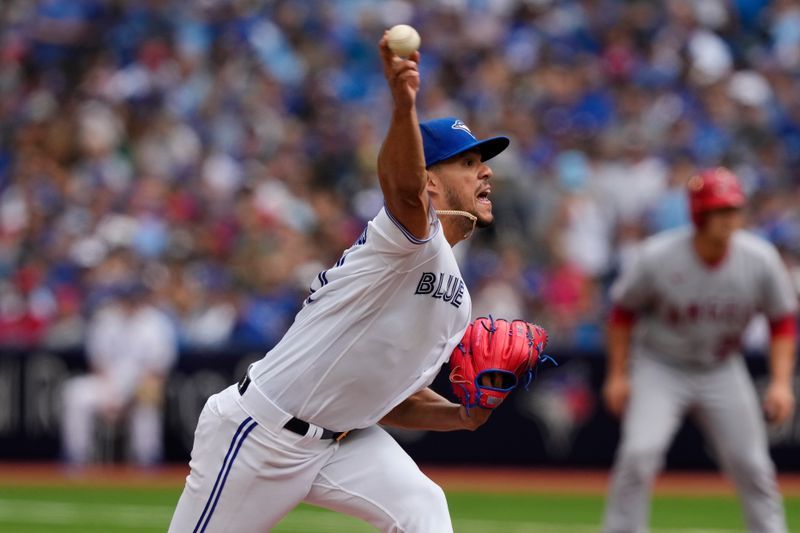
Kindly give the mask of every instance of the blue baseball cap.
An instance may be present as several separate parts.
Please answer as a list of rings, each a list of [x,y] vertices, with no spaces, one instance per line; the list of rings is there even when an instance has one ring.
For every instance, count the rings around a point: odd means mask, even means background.
[[[468,150],[475,148],[480,150],[482,161],[487,161],[502,152],[510,143],[510,138],[503,136],[498,136],[480,140],[476,138],[462,120],[452,117],[429,120],[420,124],[424,150],[426,168]]]

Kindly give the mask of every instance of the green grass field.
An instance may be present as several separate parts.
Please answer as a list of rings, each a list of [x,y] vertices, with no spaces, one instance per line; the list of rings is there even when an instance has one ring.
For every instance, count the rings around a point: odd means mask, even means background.
[[[152,487],[122,488],[115,486],[55,486],[49,485],[16,487],[0,485],[0,531],[7,533],[98,533],[165,532],[180,491],[179,488]],[[451,491],[448,495],[456,533],[596,533],[603,506],[603,496],[589,494],[549,495],[538,492],[490,493]],[[651,533],[728,533],[745,531],[738,505],[732,496],[672,496],[658,495],[654,501]],[[367,525],[354,519],[309,506],[301,506],[284,519],[273,531],[277,533],[355,533],[376,531]],[[800,531],[800,496],[785,499],[790,531]]]

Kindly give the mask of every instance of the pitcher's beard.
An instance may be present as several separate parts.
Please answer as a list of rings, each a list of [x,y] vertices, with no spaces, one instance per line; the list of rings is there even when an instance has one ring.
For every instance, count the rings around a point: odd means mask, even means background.
[[[485,220],[481,219],[475,214],[462,209],[447,209],[445,210],[437,210],[437,214],[442,215],[448,215],[458,217],[459,230],[461,231],[465,239],[471,235],[475,228],[484,228],[490,226],[494,220]],[[458,206],[460,202],[456,195],[450,188],[444,190],[448,206]]]

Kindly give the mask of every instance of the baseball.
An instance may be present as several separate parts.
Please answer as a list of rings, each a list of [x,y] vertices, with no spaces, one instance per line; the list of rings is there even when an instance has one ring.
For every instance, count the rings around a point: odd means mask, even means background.
[[[387,37],[389,47],[397,56],[407,57],[419,48],[421,41],[420,35],[412,26],[404,24],[398,24],[389,29]]]

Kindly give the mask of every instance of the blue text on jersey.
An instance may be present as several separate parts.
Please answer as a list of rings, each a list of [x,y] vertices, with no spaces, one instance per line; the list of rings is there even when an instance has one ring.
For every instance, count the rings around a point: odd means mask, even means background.
[[[415,294],[424,295],[428,294],[432,297],[449,303],[458,308],[462,303],[463,295],[465,287],[463,281],[457,276],[451,274],[428,272],[423,272],[415,290]]]

